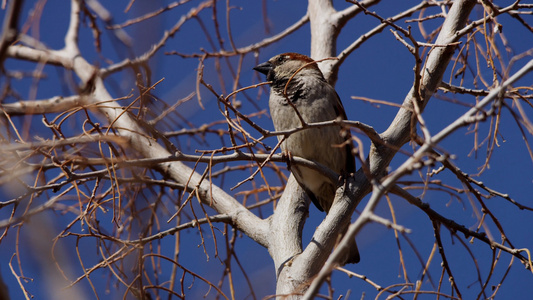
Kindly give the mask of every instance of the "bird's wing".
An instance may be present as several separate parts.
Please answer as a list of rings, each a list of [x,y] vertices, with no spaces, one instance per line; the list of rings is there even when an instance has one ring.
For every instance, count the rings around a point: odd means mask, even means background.
[[[348,129],[344,137],[345,141],[350,141],[345,145],[346,151],[346,173],[355,173],[356,169],[355,158],[352,152],[354,147],[351,139],[351,135]],[[336,102],[334,108],[337,116],[341,116],[343,120],[347,120],[347,118],[345,110],[338,94],[335,91],[336,98]]]

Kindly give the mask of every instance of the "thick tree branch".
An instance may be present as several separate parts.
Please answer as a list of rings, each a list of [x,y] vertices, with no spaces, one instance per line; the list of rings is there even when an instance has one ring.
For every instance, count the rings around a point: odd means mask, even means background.
[[[105,100],[106,106],[98,106],[99,110],[116,129],[120,136],[128,138],[132,149],[147,158],[162,158],[172,156],[169,152],[160,145],[147,138],[144,131],[130,115],[124,112],[124,107],[114,101],[104,85],[103,80],[98,74],[98,70],[87,62],[83,57],[76,55],[77,47],[71,46],[59,51],[48,51],[37,50],[22,46],[10,46],[7,53],[12,57],[34,61],[52,63],[73,70],[83,83],[94,81],[94,90],[89,98],[89,104],[97,104]],[[261,220],[220,188],[203,179],[203,177],[187,166],[180,162],[168,162],[157,165],[157,169],[179,183],[186,184],[191,188],[196,189],[202,203],[211,207],[220,213],[230,215],[234,225],[240,230],[260,244],[267,247],[268,243],[267,235],[268,227],[266,220]],[[77,41],[78,24],[71,22],[68,32],[68,41]],[[78,5],[77,0],[73,0],[72,5],[71,18],[79,18],[79,11],[74,8]],[[120,130],[125,127],[129,130]]]
[[[488,105],[505,92],[508,87],[529,72],[533,71],[533,60],[530,60],[527,64],[500,86],[492,91],[474,107],[467,112],[451,124],[442,130],[423,145],[393,173],[384,180],[382,184],[374,184],[373,194],[361,215],[355,223],[351,224],[348,231],[341,241],[341,245],[347,245],[370,219],[367,215],[372,213],[379,200],[388,190],[392,189],[397,181],[406,174],[411,173],[421,160],[431,148],[447,136],[461,127],[470,124],[473,118],[478,118],[478,114],[482,112],[482,108]],[[304,298],[308,299],[317,293],[321,284],[334,268],[336,263],[342,256],[342,247],[338,247],[332,254],[306,293]],[[518,251],[506,247],[502,245],[497,245],[492,241],[488,241],[479,235],[475,235],[480,239],[491,244],[491,246],[495,246],[520,257],[522,262],[527,264],[527,260],[520,255]]]
[[[455,44],[461,36],[454,34],[465,26],[471,11],[476,4],[476,0],[465,0],[455,2],[450,10],[435,44],[444,45],[452,44],[453,46],[433,48],[429,54],[424,68],[422,72],[422,78],[419,91],[412,89],[404,100],[402,106],[389,127],[381,136],[383,140],[394,147],[388,147],[381,145],[373,144],[368,160],[370,173],[372,177],[368,179],[360,175],[356,184],[350,185],[349,193],[343,195],[351,202],[347,209],[337,211],[341,215],[346,214],[350,216],[356,206],[369,191],[370,187],[369,180],[373,181],[373,194],[362,214],[355,223],[353,223],[339,246],[329,258],[304,296],[305,299],[310,299],[315,296],[321,284],[334,268],[342,255],[345,246],[353,238],[363,225],[371,221],[370,215],[388,186],[379,184],[375,179],[381,177],[399,148],[409,140],[413,113],[414,101],[419,101],[418,108],[422,111],[439,84],[456,47]],[[322,226],[330,226],[327,217],[317,230],[317,234]],[[346,201],[337,201],[333,204],[331,214],[336,210],[335,206]],[[327,244],[326,240],[320,239],[316,235],[312,237],[323,244]],[[409,167],[413,162],[409,159]],[[338,217],[345,220],[347,217]],[[363,172],[359,169],[358,174]]]
[[[37,114],[56,113],[68,111],[74,109],[78,109],[88,103],[87,98],[84,96],[75,95],[66,97],[58,96],[48,99],[32,100],[20,101],[12,103],[0,104],[0,110],[10,115],[28,115]]]

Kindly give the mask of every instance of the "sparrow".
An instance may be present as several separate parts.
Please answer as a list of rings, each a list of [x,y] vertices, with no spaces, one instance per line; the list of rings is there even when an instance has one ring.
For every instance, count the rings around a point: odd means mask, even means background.
[[[307,56],[296,53],[285,53],[275,56],[266,62],[258,65],[252,69],[266,75],[266,79],[270,82],[270,88],[269,107],[275,130],[280,131],[289,130],[302,126],[298,113],[306,123],[329,121],[337,119],[347,120],[344,108],[336,91],[325,79],[316,62]],[[355,160],[352,154],[353,146],[349,132],[338,126],[326,126],[318,128],[308,128],[289,135],[281,144],[281,150],[290,156],[296,156],[320,163],[339,174],[344,175],[355,172]],[[291,165],[290,170],[307,195],[319,210],[328,213],[334,201],[337,184],[316,170],[303,166]],[[354,240],[348,255],[341,264],[360,262],[360,258],[357,246]],[[284,136],[278,136],[278,140],[282,140]]]

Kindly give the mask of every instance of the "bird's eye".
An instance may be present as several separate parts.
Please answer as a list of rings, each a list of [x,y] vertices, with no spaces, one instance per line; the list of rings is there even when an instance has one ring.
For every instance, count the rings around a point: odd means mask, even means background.
[[[278,62],[283,62],[285,58],[284,56],[279,56],[281,57],[278,57],[277,61],[278,59]]]

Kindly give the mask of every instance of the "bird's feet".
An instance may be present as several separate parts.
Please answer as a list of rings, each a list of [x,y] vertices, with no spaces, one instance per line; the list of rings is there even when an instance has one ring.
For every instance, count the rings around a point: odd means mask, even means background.
[[[348,180],[349,177],[354,175],[353,173],[349,173],[344,171],[339,175],[338,179],[337,186],[344,186],[345,190],[347,188]]]
[[[289,151],[283,150],[281,154],[282,154],[282,158],[286,161],[288,170],[291,171],[291,167],[293,159],[292,153]]]

